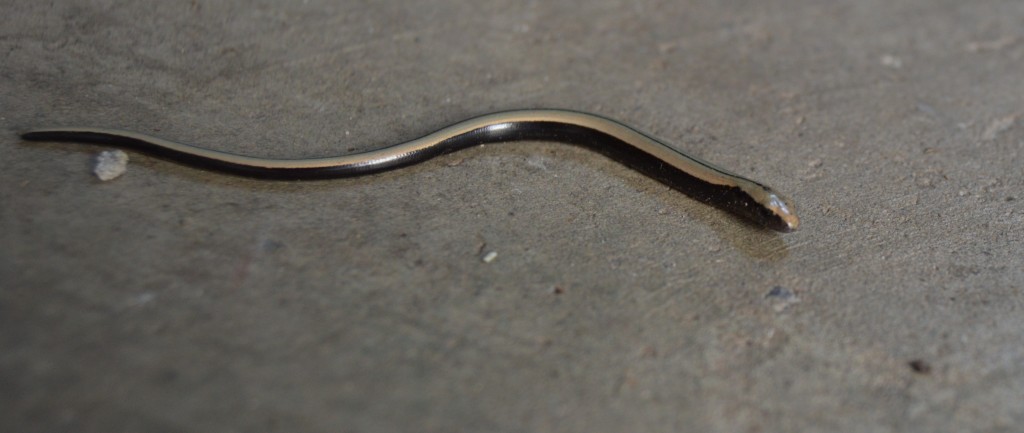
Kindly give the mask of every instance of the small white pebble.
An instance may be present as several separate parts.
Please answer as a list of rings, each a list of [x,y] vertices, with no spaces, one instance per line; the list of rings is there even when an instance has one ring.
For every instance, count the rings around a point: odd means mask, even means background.
[[[491,251],[486,254],[482,257],[482,261],[485,263],[490,263],[494,261],[498,255],[499,254],[495,251]]]
[[[125,152],[119,150],[102,151],[97,157],[93,172],[100,180],[105,181],[112,180],[124,174],[127,168],[128,156]]]
[[[886,54],[886,55],[881,56],[880,61],[883,66],[889,67],[895,69],[900,69],[903,65],[902,60],[898,57],[891,55]]]

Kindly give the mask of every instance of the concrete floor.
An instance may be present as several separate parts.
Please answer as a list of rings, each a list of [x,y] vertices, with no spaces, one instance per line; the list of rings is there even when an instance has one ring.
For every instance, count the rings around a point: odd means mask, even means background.
[[[549,432],[836,432],[1024,431],[1024,2],[1017,0],[812,1],[808,0],[608,0],[568,2],[460,1],[225,1],[3,0],[0,17],[0,223],[0,432],[297,432]],[[754,229],[589,151],[552,142],[474,148],[397,172],[355,179],[307,182],[261,181],[202,171],[132,152],[127,175],[102,183],[89,172],[98,146],[21,142],[15,132],[39,125],[85,125],[124,128],[238,153],[280,157],[326,156],[375,149],[480,113],[530,107],[572,108],[617,118],[709,160],[776,187],[797,201],[804,224],[799,232],[781,235]]]

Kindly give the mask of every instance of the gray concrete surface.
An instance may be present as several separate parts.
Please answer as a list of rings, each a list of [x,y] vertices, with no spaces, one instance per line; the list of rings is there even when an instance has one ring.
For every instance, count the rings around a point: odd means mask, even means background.
[[[568,2],[428,1],[52,1],[3,0],[0,18],[0,222],[0,432],[468,431],[831,432],[1024,431],[1024,209],[1024,2],[1015,0],[715,1],[608,0]],[[126,128],[233,152],[280,157],[326,156],[377,148],[479,113],[529,107],[573,108],[616,117],[708,159],[774,186],[799,202],[803,230],[786,236],[755,230],[589,151],[551,143],[487,146],[404,170],[360,179],[270,183],[201,171],[134,153],[125,176],[101,183],[89,171],[98,146],[20,142],[15,131],[40,125],[89,125]]]

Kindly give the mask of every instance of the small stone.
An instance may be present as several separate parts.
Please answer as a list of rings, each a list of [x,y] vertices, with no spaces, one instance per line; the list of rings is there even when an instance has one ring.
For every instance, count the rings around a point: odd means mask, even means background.
[[[895,69],[900,69],[903,65],[902,59],[898,57],[892,55],[883,55],[880,59],[880,63],[884,66]]]
[[[769,302],[771,307],[776,313],[780,313],[792,305],[800,302],[799,297],[791,290],[785,287],[779,286],[775,286],[764,295],[764,298]]]
[[[128,155],[124,152],[120,150],[102,151],[97,157],[93,171],[96,176],[102,181],[110,181],[120,176],[126,172],[128,160]]]
[[[932,366],[926,361],[919,359],[908,361],[908,365],[913,372],[924,375],[929,374],[932,370]]]
[[[791,299],[794,295],[790,290],[784,287],[780,286],[774,286],[765,296],[767,298]]]

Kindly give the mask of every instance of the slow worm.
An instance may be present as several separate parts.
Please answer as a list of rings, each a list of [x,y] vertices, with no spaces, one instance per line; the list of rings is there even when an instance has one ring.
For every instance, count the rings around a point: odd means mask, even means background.
[[[373,151],[336,157],[301,159],[269,159],[222,152],[126,131],[86,127],[39,128],[22,134],[24,140],[98,143],[131,148],[191,165],[260,178],[297,179],[345,177],[375,173],[421,162],[439,155],[482,144],[530,140],[563,142],[583,146],[601,153],[698,200],[733,213],[761,226],[784,232],[794,231],[800,225],[792,202],[761,183],[745,178],[675,149],[652,137],[616,121],[590,114],[563,110],[520,110],[495,113],[466,120],[417,139]]]

